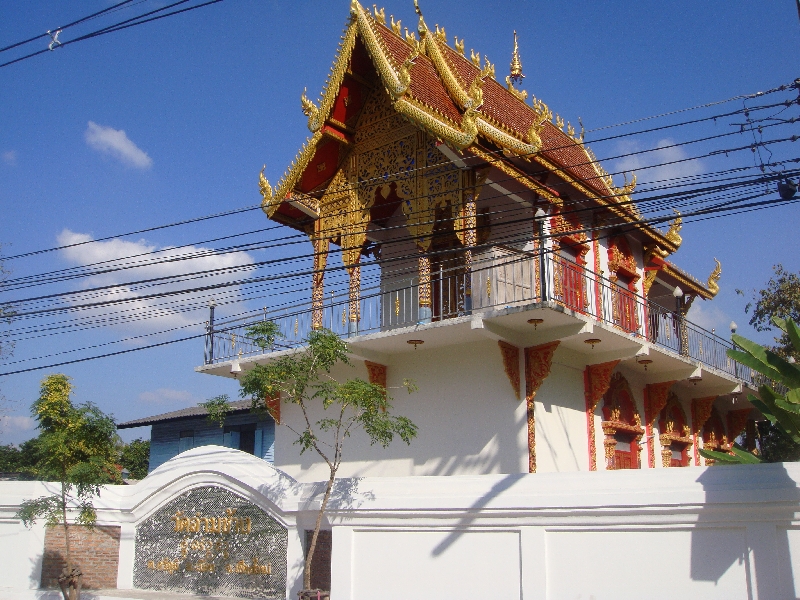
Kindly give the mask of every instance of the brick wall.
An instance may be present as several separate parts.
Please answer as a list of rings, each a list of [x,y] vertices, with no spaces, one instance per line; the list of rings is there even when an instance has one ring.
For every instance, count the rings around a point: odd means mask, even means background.
[[[331,561],[332,539],[331,530],[320,530],[317,540],[311,566],[311,588],[329,591],[331,582]],[[310,546],[313,535],[313,530],[305,530],[306,538],[304,552],[306,557]]]
[[[120,526],[98,526],[92,530],[79,526],[69,526],[71,556],[74,564],[80,567],[83,573],[83,587],[93,589],[116,588],[119,556]],[[63,527],[47,527],[45,536],[41,583],[42,588],[58,587],[58,577],[66,565],[64,531]]]

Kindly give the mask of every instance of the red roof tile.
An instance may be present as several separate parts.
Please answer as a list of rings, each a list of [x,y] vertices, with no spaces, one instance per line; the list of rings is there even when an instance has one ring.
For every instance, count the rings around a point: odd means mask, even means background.
[[[460,112],[447,92],[431,60],[421,55],[415,59],[414,64],[410,71],[411,76],[410,95],[416,99],[456,124],[460,125],[462,119]],[[397,67],[401,66],[412,53],[412,48],[404,41],[388,28],[372,21],[372,29],[380,38],[394,63]]]

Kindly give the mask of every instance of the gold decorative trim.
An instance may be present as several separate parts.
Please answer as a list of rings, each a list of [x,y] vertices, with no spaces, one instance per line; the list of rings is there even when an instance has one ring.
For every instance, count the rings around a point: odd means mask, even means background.
[[[551,203],[557,205],[563,205],[563,200],[551,192],[543,185],[526,174],[504,161],[496,159],[497,157],[475,146],[470,148],[470,152],[481,158],[518,182],[524,185],[529,189],[537,193]]]
[[[536,473],[535,423],[535,397],[544,380],[548,377],[551,369],[553,356],[561,341],[555,341],[534,347],[529,347],[524,349],[525,363],[526,397],[527,413],[529,459],[529,473]]]
[[[662,409],[666,406],[670,391],[672,387],[677,381],[669,381],[652,384],[647,384],[645,388],[646,395],[645,408],[645,425],[648,447],[648,467],[652,468],[655,467],[655,447],[653,433],[653,427]]]
[[[415,52],[406,60],[406,64],[398,70],[392,64],[385,50],[381,41],[372,29],[369,16],[356,0],[351,0],[351,13],[355,18],[359,32],[370,55],[373,59],[383,82],[389,92],[394,99],[402,97],[408,89],[411,81],[409,70],[410,63],[416,56]]]
[[[355,45],[357,29],[357,25],[354,21],[346,29],[340,41],[330,73],[322,90],[320,103],[318,108],[309,100],[305,96],[305,90],[301,100],[305,114],[309,117],[308,128],[313,133],[319,130],[328,118],[332,110],[349,63],[350,58]]]
[[[610,197],[603,197],[599,195],[585,184],[575,179],[568,174],[565,166],[558,166],[550,160],[544,157],[542,153],[538,153],[533,159],[545,168],[558,174],[559,177],[582,193],[626,222],[641,221],[639,217],[625,210],[624,206],[617,205]],[[672,253],[678,249],[659,231],[643,222],[634,222],[633,226],[642,231],[656,241],[661,243]],[[578,141],[575,143],[586,153],[590,164],[598,164],[597,159],[589,156],[590,149]],[[602,177],[597,178],[603,181]]]
[[[716,264],[715,268],[710,275],[707,281],[707,285],[708,289],[712,296],[716,296],[720,289],[718,283],[721,277],[722,271],[721,264],[718,259],[714,258]]]
[[[461,109],[466,110],[470,108],[477,108],[476,99],[470,96],[464,88],[465,82],[461,82],[458,77],[451,69],[446,58],[439,48],[436,36],[425,35],[423,39],[425,53],[432,61],[437,71],[440,75],[443,83],[450,96],[458,105]]]
[[[587,365],[584,378],[585,390],[585,398],[589,460],[589,471],[597,471],[596,446],[596,431],[594,415],[597,405],[611,385],[612,372],[620,361],[617,360],[593,365]]]
[[[473,144],[477,135],[477,127],[475,121],[473,109],[468,110],[463,116],[462,124],[464,131],[453,125],[449,125],[440,117],[432,115],[422,104],[411,98],[403,97],[394,102],[393,106],[400,113],[433,135],[451,144],[459,149],[463,149]]]
[[[661,272],[676,279],[683,288],[685,292],[693,292],[708,300],[714,297],[714,294],[699,281],[695,279],[690,275],[683,272],[669,262],[665,262]]]
[[[694,460],[695,466],[700,466],[700,458],[698,452],[698,439],[702,439],[701,431],[711,415],[714,401],[717,399],[715,395],[710,397],[692,399],[691,406],[692,431],[693,435]]]
[[[491,124],[479,114],[477,121],[477,126],[479,133],[501,146],[510,150],[522,156],[529,156],[538,152],[541,148],[541,141],[529,144],[521,141]]]
[[[322,137],[322,133],[317,131],[301,148],[296,158],[290,165],[274,189],[270,186],[269,182],[264,176],[264,167],[260,172],[259,185],[262,198],[261,208],[271,218],[280,204],[287,196],[288,192],[292,189],[314,155],[318,143]]]
[[[673,209],[676,215],[675,219],[669,223],[669,229],[664,236],[670,243],[674,245],[676,250],[679,248],[682,242],[682,237],[678,234],[682,228],[682,219],[680,211]]]

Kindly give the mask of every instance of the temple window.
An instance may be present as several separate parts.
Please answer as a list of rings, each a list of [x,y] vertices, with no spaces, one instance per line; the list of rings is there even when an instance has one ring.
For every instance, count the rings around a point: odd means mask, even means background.
[[[640,278],[635,260],[625,236],[617,236],[610,240],[608,248],[608,266],[610,273],[613,322],[627,332],[635,332],[639,330],[640,324],[636,297],[637,293],[637,283]]]
[[[712,407],[710,416],[704,425],[702,431],[703,449],[708,450],[724,452],[728,452],[732,445],[729,443],[724,423],[716,407]],[[707,466],[713,465],[715,461],[712,459],[704,459]]]
[[[581,231],[583,227],[575,216],[557,212],[550,218],[554,261],[554,293],[555,299],[561,301],[564,305],[573,310],[584,312],[590,307],[590,299],[588,285],[588,274],[584,267],[586,262],[585,257],[589,250],[588,238],[585,233]]]
[[[606,469],[611,470],[640,468],[641,439],[644,433],[641,423],[641,419],[635,403],[631,389],[625,377],[620,373],[614,373],[609,388],[605,395],[602,409],[603,417],[602,428],[605,435],[604,443],[606,462]]]
[[[662,449],[662,467],[684,467],[689,465],[689,451],[693,443],[690,430],[685,413],[679,399],[674,393],[670,393],[667,403],[660,413],[659,420],[660,441]]]

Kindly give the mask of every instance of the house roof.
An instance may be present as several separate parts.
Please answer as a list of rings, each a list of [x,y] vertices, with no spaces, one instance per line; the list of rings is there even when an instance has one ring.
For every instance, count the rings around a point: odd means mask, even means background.
[[[303,94],[302,103],[312,135],[274,188],[261,173],[260,183],[264,210],[269,217],[304,231],[310,218],[320,218],[318,192],[324,191],[352,145],[353,117],[362,106],[358,84],[385,89],[395,110],[407,120],[458,150],[495,161],[495,165],[555,204],[563,202],[559,194],[539,181],[541,173],[554,173],[571,186],[634,227],[671,254],[678,248],[669,237],[643,220],[630,196],[635,186],[635,180],[618,189],[589,148],[569,124],[565,132],[560,116],[551,123],[552,113],[544,103],[534,98],[531,105],[525,102],[527,94],[514,88],[509,80],[505,86],[495,79],[494,66],[487,61],[481,67],[480,56],[464,57],[462,43],[450,48],[443,29],[429,30],[420,14],[418,28],[419,40],[414,33],[401,37],[399,21],[387,25],[383,10],[375,9],[374,15],[352,0],[350,22],[344,33],[330,75],[317,105]],[[367,82],[365,72],[377,73],[378,81]]]
[[[208,410],[200,405],[189,407],[179,410],[134,420],[118,424],[116,429],[124,429],[145,426],[191,418],[202,417],[208,415]],[[242,400],[229,403],[229,414],[233,414],[251,411],[252,403],[250,400]]]

